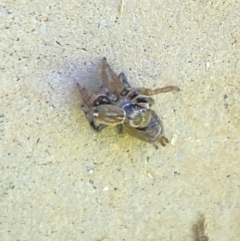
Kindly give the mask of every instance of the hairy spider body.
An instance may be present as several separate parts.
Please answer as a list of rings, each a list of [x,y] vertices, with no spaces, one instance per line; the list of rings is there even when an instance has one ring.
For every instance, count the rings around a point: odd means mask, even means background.
[[[102,77],[103,85],[100,90],[96,93],[89,92],[83,88],[78,83],[78,86],[83,102],[81,106],[92,128],[97,131],[100,131],[108,125],[116,125],[119,133],[123,131],[144,141],[151,143],[155,148],[159,148],[155,142],[159,142],[164,147],[169,140],[164,135],[163,125],[159,117],[154,111],[150,109],[154,102],[154,100],[149,96],[172,91],[179,91],[180,89],[175,86],[169,86],[152,90],[147,88],[133,88],[128,82],[124,73],[121,73],[117,76],[107,62],[106,58],[103,58],[102,69]]]

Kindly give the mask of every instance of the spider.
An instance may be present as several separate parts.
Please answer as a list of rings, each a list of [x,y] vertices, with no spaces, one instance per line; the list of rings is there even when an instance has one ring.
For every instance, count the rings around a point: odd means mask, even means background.
[[[77,85],[83,101],[81,107],[85,114],[92,128],[96,131],[100,131],[109,125],[116,125],[118,133],[122,133],[123,131],[142,140],[151,143],[157,150],[158,146],[155,142],[159,142],[164,147],[169,141],[164,135],[164,131],[162,122],[156,113],[156,112],[150,109],[154,102],[154,101],[150,96],[173,91],[179,91],[180,89],[175,86],[169,86],[161,88],[151,89],[142,87],[140,88],[135,88],[130,85],[124,73],[121,73],[117,76],[107,62],[107,60],[104,56],[102,63],[102,78],[103,84],[99,90],[94,93],[83,88],[79,83]]]

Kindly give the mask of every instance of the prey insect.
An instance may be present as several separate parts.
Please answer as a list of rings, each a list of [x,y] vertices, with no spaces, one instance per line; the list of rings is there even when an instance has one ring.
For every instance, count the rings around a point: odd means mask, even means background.
[[[82,103],[81,107],[85,114],[87,119],[94,130],[99,132],[109,125],[117,126],[118,133],[126,132],[131,135],[137,138],[152,144],[157,149],[158,147],[157,142],[164,146],[169,142],[165,136],[162,122],[156,113],[150,107],[155,103],[151,96],[172,91],[179,91],[179,88],[175,86],[168,86],[161,88],[151,89],[143,87],[137,88],[131,86],[128,81],[124,73],[116,75],[108,63],[106,58],[103,58],[102,63],[102,80],[103,84],[100,89],[96,92],[89,91],[84,88],[78,83],[78,88],[82,98]]]

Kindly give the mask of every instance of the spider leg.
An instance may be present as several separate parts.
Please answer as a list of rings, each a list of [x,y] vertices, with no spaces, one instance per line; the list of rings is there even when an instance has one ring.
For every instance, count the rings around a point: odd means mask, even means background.
[[[169,143],[169,141],[165,136],[161,135],[157,140],[162,146],[166,146],[167,143]]]
[[[150,97],[145,97],[141,96],[139,97],[138,97],[134,100],[138,103],[137,104],[145,108],[149,108],[154,104],[154,100]]]
[[[89,123],[91,128],[95,131],[99,132],[105,128],[106,127],[108,126],[104,124],[102,124],[96,125],[94,121],[94,118],[93,113],[86,105],[82,104],[81,107],[81,108],[85,114],[86,117]]]
[[[131,86],[127,80],[127,79],[124,73],[122,73],[124,72],[120,73],[118,77],[121,82],[123,83],[124,87],[126,90],[130,90],[131,88]]]
[[[123,127],[120,123],[120,125],[117,125],[116,128],[118,134],[122,134],[123,132]]]
[[[97,126],[95,124],[92,120],[90,123],[91,128],[95,131],[98,132],[102,131],[106,126],[107,128],[107,125],[103,124],[101,124]]]
[[[77,82],[78,89],[82,98],[83,104],[81,104],[81,108],[85,114],[86,117],[92,129],[98,132],[99,132],[104,129],[104,128],[108,126],[104,124],[99,124],[98,126],[94,123],[94,119],[92,110],[90,109],[93,105],[93,103],[91,103],[91,98],[89,92],[78,83]]]
[[[87,117],[88,115],[90,111],[90,110],[86,105],[82,104],[81,107],[81,108],[85,114]]]
[[[161,93],[172,92],[180,91],[180,88],[176,86],[167,86],[165,87],[153,89],[146,88],[142,87],[144,88],[138,88],[136,89],[140,94],[148,96],[156,95]]]
[[[123,86],[123,90],[121,91],[121,95],[124,96],[126,96],[129,92],[131,90],[131,86],[128,82],[126,77],[124,73],[123,72],[118,75],[118,79],[122,82]]]
[[[158,145],[154,142],[149,143],[157,150],[158,150],[159,146],[158,148]]]
[[[150,108],[154,103],[154,100],[150,97],[145,94],[142,94],[142,92],[139,87],[138,89],[133,89],[133,91],[131,91],[127,92],[129,100],[133,100],[134,101],[139,105],[146,108]],[[142,87],[141,89],[143,89]]]

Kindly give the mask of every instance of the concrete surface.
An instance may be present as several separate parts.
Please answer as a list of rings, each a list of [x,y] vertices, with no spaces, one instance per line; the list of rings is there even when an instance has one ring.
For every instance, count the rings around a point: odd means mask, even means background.
[[[208,236],[209,240],[240,241],[240,107],[239,103],[240,65],[240,1],[180,0],[170,1],[156,0],[148,1],[126,0],[120,15],[121,0],[106,1],[100,0],[44,1],[10,0],[1,2],[1,59],[0,63],[1,75],[1,134],[0,197],[0,241],[66,240],[95,241],[160,241],[196,241],[205,240],[197,235]],[[124,71],[133,85],[151,87],[172,84],[180,86],[181,93],[156,96],[155,110],[163,120],[167,136],[174,143],[157,151],[150,145],[126,135],[118,136],[113,128],[108,128],[98,135],[92,131],[79,107],[80,97],[75,84],[78,81],[92,89],[100,83],[99,64],[103,56],[107,57],[116,72]],[[204,229],[196,235],[196,226],[204,216]]]

